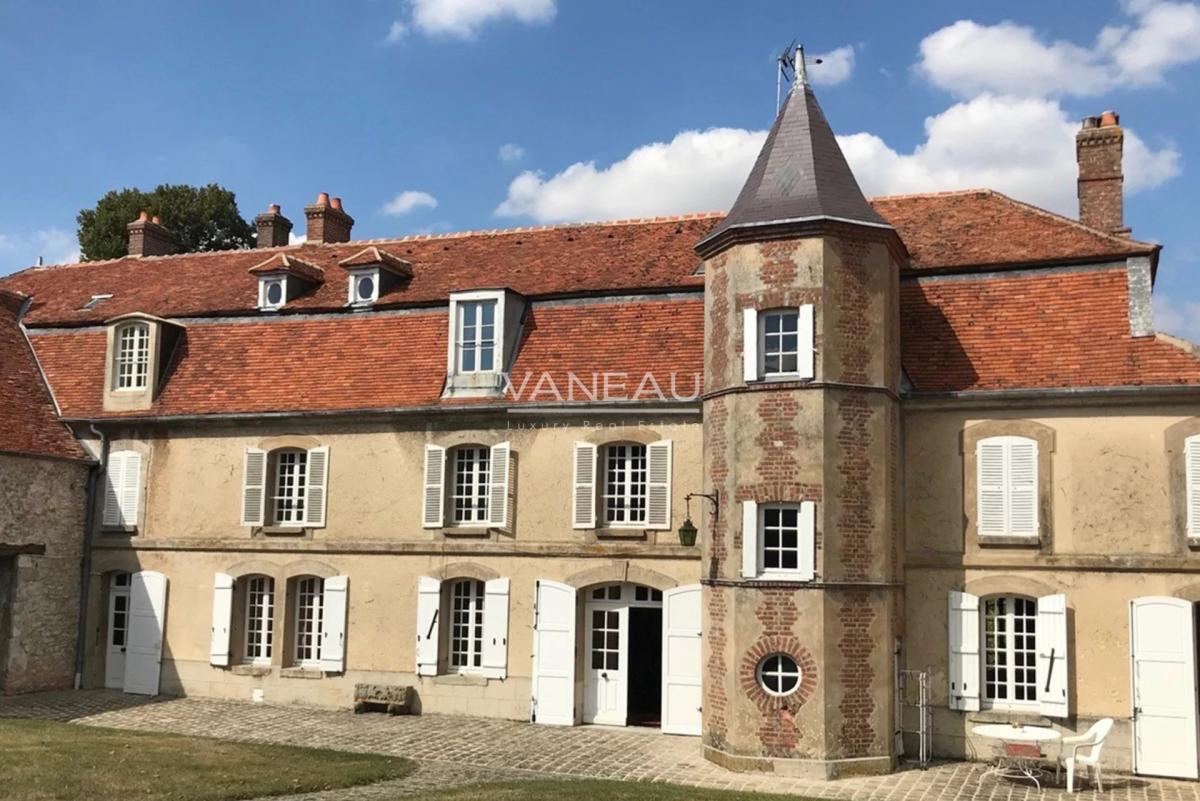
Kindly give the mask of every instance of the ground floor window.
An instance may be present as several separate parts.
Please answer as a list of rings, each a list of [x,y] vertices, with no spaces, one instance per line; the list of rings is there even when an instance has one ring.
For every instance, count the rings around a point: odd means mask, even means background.
[[[760,664],[758,668],[758,676],[760,684],[767,693],[773,696],[787,696],[795,692],[800,683],[801,673],[799,666],[793,658],[785,654],[774,654],[766,657]]]
[[[294,660],[297,665],[316,664],[320,657],[320,641],[322,630],[323,606],[323,579],[316,577],[305,577],[296,581],[295,603]]]
[[[482,667],[482,636],[484,613],[484,582],[476,580],[460,580],[453,584],[451,590],[451,616],[450,667],[459,670],[467,670]]]
[[[995,706],[1016,706],[1037,704],[1036,647],[1037,603],[1035,599],[1018,596],[998,596],[984,600],[983,642],[984,660],[984,699]]]
[[[272,657],[274,604],[274,580],[266,576],[254,576],[247,581],[246,590],[245,662],[269,662]]]

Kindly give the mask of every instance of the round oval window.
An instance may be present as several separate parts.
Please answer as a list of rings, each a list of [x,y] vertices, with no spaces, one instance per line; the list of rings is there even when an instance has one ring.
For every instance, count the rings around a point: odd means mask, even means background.
[[[800,669],[794,659],[785,654],[772,654],[763,659],[758,668],[758,680],[763,689],[769,694],[775,696],[786,696],[795,692],[799,685],[802,674]]]
[[[357,296],[359,300],[370,300],[374,292],[374,280],[370,277],[360,277],[357,282]]]
[[[281,283],[272,283],[267,286],[266,296],[268,303],[272,305],[277,305],[282,301],[283,289]]]

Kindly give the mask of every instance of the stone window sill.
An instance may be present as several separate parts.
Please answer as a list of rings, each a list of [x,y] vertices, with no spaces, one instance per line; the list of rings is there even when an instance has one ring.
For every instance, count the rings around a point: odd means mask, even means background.
[[[640,528],[600,528],[595,530],[595,536],[600,540],[611,540],[642,541],[648,539],[649,534],[649,530]]]
[[[977,537],[978,545],[985,547],[1020,547],[1039,548],[1042,540],[1038,537],[1034,537],[1011,535],[981,535]]]
[[[467,539],[483,539],[491,537],[492,529],[487,527],[446,527],[441,530],[442,535],[448,538]]]
[[[319,679],[324,678],[324,672],[318,668],[303,667],[295,666],[280,669],[280,678],[311,679]]]
[[[969,723],[1018,723],[1024,725],[1053,725],[1051,721],[1042,716],[1037,709],[1017,709],[991,708],[967,713]]]
[[[434,683],[439,685],[454,686],[486,686],[488,683],[488,677],[479,674],[461,673],[451,673],[449,674],[443,674],[433,677]]]
[[[265,536],[293,536],[300,537],[308,535],[308,531],[305,527],[289,526],[265,526],[260,529],[261,534]]]
[[[260,677],[271,675],[273,668],[268,664],[262,664],[244,663],[231,666],[231,671],[234,675]]]
[[[1188,546],[1191,550],[1196,551],[1200,551],[1200,537],[1189,536],[1187,539]]]
[[[137,534],[138,530],[137,525],[131,526],[104,526],[100,529],[102,534],[108,536],[133,536]]]

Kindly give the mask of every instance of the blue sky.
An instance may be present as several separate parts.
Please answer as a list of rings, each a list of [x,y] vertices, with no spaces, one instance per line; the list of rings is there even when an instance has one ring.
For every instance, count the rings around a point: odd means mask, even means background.
[[[987,185],[1065,213],[1075,213],[1073,134],[1080,117],[1115,107],[1126,128],[1127,221],[1137,235],[1166,245],[1156,290],[1160,328],[1200,339],[1200,236],[1196,227],[1200,129],[1200,7],[1184,2],[831,3],[526,0],[375,0],[357,3],[38,4],[0,0],[0,142],[0,275],[42,257],[53,263],[74,256],[74,215],[109,189],[171,182],[220,183],[234,190],[247,219],[276,201],[303,232],[302,207],[323,190],[340,196],[356,221],[355,238],[721,209],[731,202],[774,115],[773,57],[795,36],[827,61],[810,71],[821,102],[869,195]]]

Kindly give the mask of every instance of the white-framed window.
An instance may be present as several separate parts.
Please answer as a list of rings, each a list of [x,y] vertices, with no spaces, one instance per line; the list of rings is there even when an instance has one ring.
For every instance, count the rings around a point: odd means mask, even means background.
[[[799,688],[802,675],[800,667],[792,657],[786,654],[777,653],[766,656],[759,664],[757,670],[757,677],[760,685],[765,692],[771,696],[782,697],[791,695]]]
[[[368,306],[377,301],[379,297],[381,276],[379,270],[371,268],[372,269],[360,269],[349,272],[348,280],[349,304],[353,306]]]
[[[306,451],[297,449],[282,449],[272,453],[274,461],[274,475],[272,500],[272,522],[277,525],[301,525],[306,521],[305,512],[307,481],[308,455]]]
[[[259,575],[250,577],[246,582],[244,661],[252,663],[270,663],[273,647],[274,597],[274,578]]]
[[[449,666],[453,671],[468,672],[482,667],[484,608],[485,587],[484,582],[472,579],[465,579],[454,582],[451,586],[450,602],[451,608],[451,623],[449,647]]]
[[[139,504],[141,489],[141,454],[131,450],[117,450],[109,453],[105,468],[105,493],[102,517],[102,525],[107,528],[130,528],[138,526]]]
[[[286,304],[288,297],[287,277],[282,275],[276,275],[269,277],[262,277],[259,281],[259,297],[258,306],[260,310],[278,310]]]
[[[646,524],[647,501],[647,445],[635,443],[615,443],[604,446],[604,488],[602,497],[604,521],[608,526],[642,526]]]
[[[1200,538],[1200,435],[1196,435],[1186,439],[1184,449],[1185,459],[1186,515],[1188,536],[1192,538]]]
[[[1038,538],[1039,533],[1038,508],[1038,446],[1036,440],[1017,436],[997,436],[979,440],[976,448],[977,470],[977,529],[980,536],[1000,536]]]
[[[490,486],[491,448],[482,446],[461,446],[454,449],[453,474],[453,524],[458,525],[487,525],[489,520],[488,505]]]
[[[813,501],[760,503],[753,500],[744,500],[742,504],[742,577],[778,581],[810,581],[815,578],[815,557],[816,505]]]
[[[496,368],[496,324],[497,302],[493,300],[460,301],[457,305],[457,345],[458,353],[457,368],[459,373],[493,372]]]
[[[761,334],[761,358],[762,362],[761,373],[764,377],[787,375],[797,375],[799,371],[799,336],[800,316],[798,308],[767,311],[760,314]]]
[[[457,392],[495,392],[498,378],[505,368],[504,360],[506,292],[501,290],[454,293],[450,296],[448,323],[448,355],[447,368],[450,388]]]
[[[1014,595],[985,598],[983,602],[983,701],[994,707],[1007,707],[1038,706],[1037,654],[1037,636],[1038,604],[1036,599]]]
[[[293,635],[293,660],[296,665],[305,666],[319,666],[323,618],[323,606],[324,580],[318,577],[309,576],[295,580],[295,608]]]
[[[795,574],[799,569],[800,547],[800,504],[761,504],[760,508],[760,558],[763,573],[782,573]]]
[[[150,357],[150,325],[144,322],[132,322],[121,325],[116,332],[116,345],[114,379],[113,389],[117,391],[132,391],[143,390],[148,386]]]

